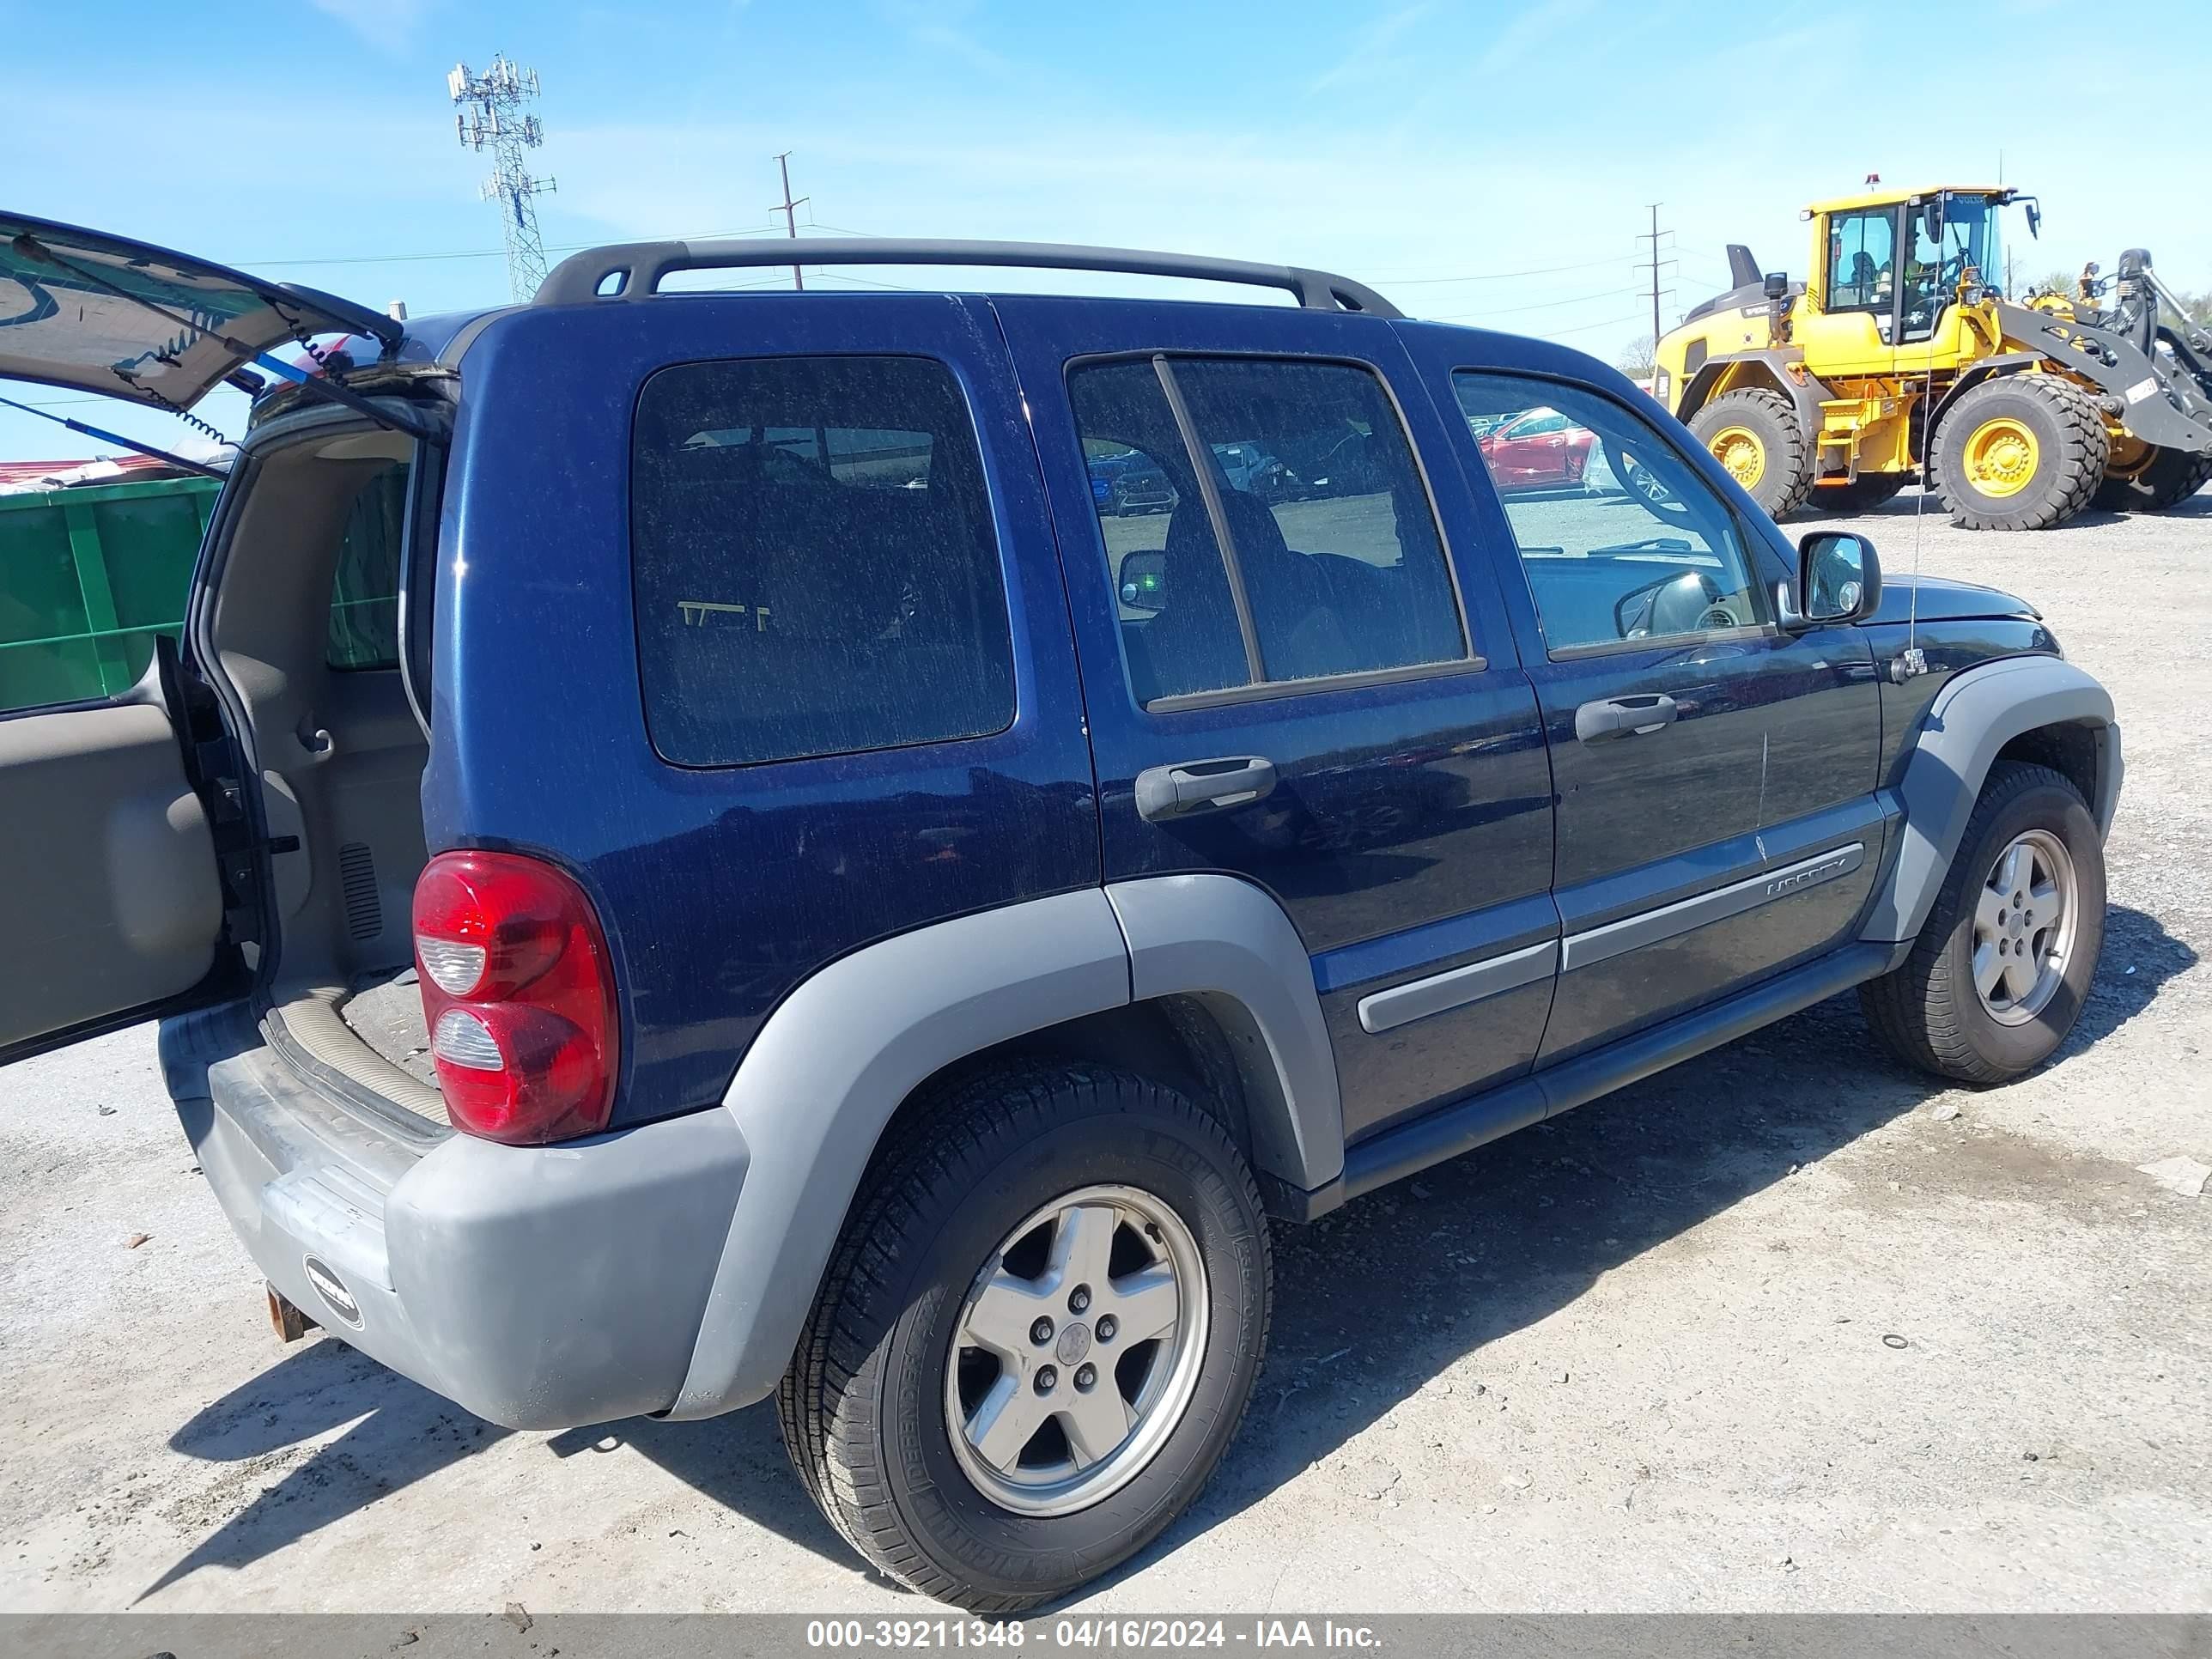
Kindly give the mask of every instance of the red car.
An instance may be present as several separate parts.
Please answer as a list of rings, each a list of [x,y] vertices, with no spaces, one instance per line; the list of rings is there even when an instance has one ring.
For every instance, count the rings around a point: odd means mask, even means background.
[[[1595,441],[1592,432],[1555,410],[1540,407],[1510,417],[1486,432],[1477,433],[1478,445],[1500,493],[1582,486]]]

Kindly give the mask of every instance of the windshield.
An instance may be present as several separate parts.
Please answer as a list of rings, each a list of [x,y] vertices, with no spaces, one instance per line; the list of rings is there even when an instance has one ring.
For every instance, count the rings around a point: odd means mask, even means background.
[[[1907,212],[1912,229],[1911,252],[1908,260],[1903,339],[1927,339],[1969,268],[1977,272],[1984,283],[2001,284],[2003,277],[1998,201],[1989,197],[1947,193]]]

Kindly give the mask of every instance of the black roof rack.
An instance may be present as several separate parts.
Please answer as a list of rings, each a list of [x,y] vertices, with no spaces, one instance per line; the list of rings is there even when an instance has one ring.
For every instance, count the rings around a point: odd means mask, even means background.
[[[659,241],[609,245],[571,255],[551,271],[536,293],[533,304],[553,305],[641,298],[654,294],[668,273],[690,270],[779,267],[808,264],[975,266],[1090,270],[1198,279],[1275,288],[1292,293],[1304,307],[1358,313],[1395,320],[1403,316],[1396,307],[1365,285],[1328,272],[1207,257],[1098,246],[980,240],[847,238],[770,240]]]

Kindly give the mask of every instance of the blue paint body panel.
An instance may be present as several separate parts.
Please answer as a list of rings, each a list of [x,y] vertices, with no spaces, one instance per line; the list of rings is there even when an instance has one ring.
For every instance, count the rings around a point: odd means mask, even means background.
[[[1553,661],[1500,502],[1451,395],[1450,371],[1465,366],[1565,381],[1627,403],[1665,432],[1674,428],[1613,371],[1563,347],[1476,331],[1273,307],[1071,298],[876,294],[684,295],[634,304],[520,308],[418,323],[399,358],[442,362],[461,377],[434,581],[433,750],[422,791],[429,847],[506,846],[548,856],[575,873],[598,904],[615,958],[625,1021],[616,1122],[641,1122],[719,1099],[762,1020],[810,973],[868,943],[944,919],[1103,882],[1195,871],[1237,875],[1274,896],[1297,927],[1333,1040],[1352,1141],[1832,948],[1886,862],[1887,817],[1873,792],[1896,769],[1911,708],[1875,684],[1878,629],[1771,636],[1692,663],[1665,649]],[[1012,628],[1018,714],[1010,730],[986,738],[751,766],[687,769],[658,757],[645,730],[629,560],[631,427],[641,386],[661,368],[719,359],[820,354],[921,356],[949,365],[967,402],[981,453]],[[1287,685],[1279,694],[1155,712],[1137,705],[1124,674],[1114,574],[1101,547],[1099,466],[1081,445],[1065,388],[1073,363],[1150,352],[1302,358],[1362,366],[1387,387],[1433,507],[1471,660],[1377,684]],[[1506,991],[1370,1036],[1355,1016],[1359,998],[1772,868],[1843,823],[1870,837],[1864,870],[1808,902],[1675,945]],[[1134,775],[1150,765],[1235,753],[1270,757],[1277,788],[1249,807],[1158,824],[1134,811]],[[1944,665],[2048,641],[2008,596],[1932,583],[1923,597]],[[1576,703],[1664,684],[1692,711],[1670,741],[1589,750],[1573,735]],[[1790,568],[1790,542],[1756,511],[1744,512],[1747,545],[1767,578]],[[1741,495],[1711,459],[1685,441],[1683,453],[1723,497]],[[1898,613],[1905,584],[1893,582],[1881,617]]]
[[[808,973],[868,942],[950,916],[1099,883],[1097,812],[1065,602],[1019,400],[988,307],[950,296],[791,296],[515,311],[495,317],[468,349],[441,529],[434,611],[433,748],[422,791],[428,847],[507,847],[547,855],[574,872],[594,899],[614,955],[626,1018],[616,1121],[637,1121],[716,1101],[767,1012]],[[630,420],[639,386],[668,363],[783,354],[923,354],[950,364],[967,396],[984,459],[1016,644],[1018,718],[1009,731],[982,738],[753,766],[686,769],[656,756],[645,728],[629,564]]]

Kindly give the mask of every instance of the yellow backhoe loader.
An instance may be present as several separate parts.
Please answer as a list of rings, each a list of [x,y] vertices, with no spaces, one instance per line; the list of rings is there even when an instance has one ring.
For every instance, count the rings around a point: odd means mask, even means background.
[[[1763,507],[1778,519],[1803,506],[1864,511],[1917,481],[1939,492],[1954,525],[2008,530],[2049,528],[2089,506],[2154,511],[2189,497],[2212,476],[2212,339],[2158,280],[2146,251],[2129,250],[2109,281],[2090,266],[2075,293],[2011,302],[1992,282],[2002,271],[2000,216],[2019,205],[2033,234],[2040,222],[2035,201],[2008,188],[1955,186],[1906,192],[1874,191],[1811,206],[1811,274],[1802,284],[1760,270],[1744,246],[1729,247],[1732,289],[1698,306],[1658,343],[1654,395],[1685,422]]]

